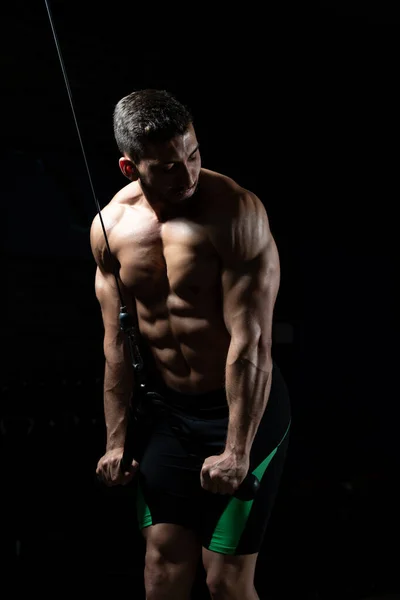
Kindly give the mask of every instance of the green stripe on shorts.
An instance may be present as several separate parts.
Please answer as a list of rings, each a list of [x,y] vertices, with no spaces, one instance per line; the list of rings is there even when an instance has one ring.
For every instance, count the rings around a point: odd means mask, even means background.
[[[217,524],[210,542],[208,549],[215,552],[234,555],[247,522],[254,500],[241,500],[232,496],[228,503]],[[279,443],[263,461],[252,472],[260,481],[272,459],[275,455],[279,447],[285,438],[290,428],[290,422],[282,439]]]
[[[152,518],[150,510],[148,506],[145,501],[142,489],[138,481],[137,486],[137,495],[136,504],[138,524],[140,529],[147,527],[152,525]]]

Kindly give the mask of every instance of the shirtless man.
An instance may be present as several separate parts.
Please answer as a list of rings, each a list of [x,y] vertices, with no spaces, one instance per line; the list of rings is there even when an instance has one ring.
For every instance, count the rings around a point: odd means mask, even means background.
[[[136,312],[141,336],[151,354],[158,377],[157,390],[182,427],[175,431],[166,417],[155,419],[142,452],[127,470],[122,468],[129,404],[135,402],[131,361],[119,324],[120,301],[99,217],[94,218],[91,230],[91,246],[97,265],[95,288],[103,316],[105,365],[104,405],[107,433],[106,452],[97,465],[97,476],[108,485],[125,484],[137,474],[137,517],[146,542],[145,583],[147,600],[188,600],[201,556],[207,575],[207,585],[213,600],[257,600],[254,579],[257,558],[282,473],[290,424],[290,404],[284,381],[271,356],[273,311],[280,280],[279,258],[264,206],[258,197],[228,177],[202,168],[199,147],[190,112],[166,91],[142,90],[121,98],[114,111],[114,134],[121,154],[120,169],[130,181],[102,211],[110,248],[118,268],[122,293],[129,312]],[[261,481],[255,500],[245,501],[233,497],[249,471]],[[182,439],[197,442],[193,453]],[[187,432],[180,440],[179,430]]]

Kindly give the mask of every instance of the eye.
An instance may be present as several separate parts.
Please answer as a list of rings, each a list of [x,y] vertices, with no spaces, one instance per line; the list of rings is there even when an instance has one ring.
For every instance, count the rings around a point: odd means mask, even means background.
[[[171,172],[174,169],[175,165],[176,164],[169,164],[171,165],[167,165],[161,168],[162,172],[167,173]]]

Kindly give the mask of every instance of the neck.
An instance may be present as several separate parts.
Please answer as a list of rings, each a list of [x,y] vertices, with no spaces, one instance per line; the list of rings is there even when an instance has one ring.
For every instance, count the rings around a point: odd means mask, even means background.
[[[168,203],[153,194],[140,182],[141,189],[145,199],[149,207],[155,214],[159,222],[163,223],[174,218],[181,217],[187,217],[194,207],[195,203],[195,198],[197,195],[197,191],[186,201],[175,204]]]

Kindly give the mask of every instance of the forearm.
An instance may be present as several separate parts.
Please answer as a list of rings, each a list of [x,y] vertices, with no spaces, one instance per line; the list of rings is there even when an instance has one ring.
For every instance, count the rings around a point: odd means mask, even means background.
[[[229,419],[226,443],[226,449],[238,454],[249,454],[253,442],[259,425],[267,404],[271,386],[272,368],[272,361],[269,351],[259,351],[249,352],[236,356],[233,362],[228,354],[226,369],[226,390],[229,409]]]
[[[133,389],[133,369],[126,361],[126,356],[119,361],[111,360],[106,359],[104,381],[104,411],[107,434],[107,438],[106,447],[107,451],[124,446],[126,435],[129,411]]]

